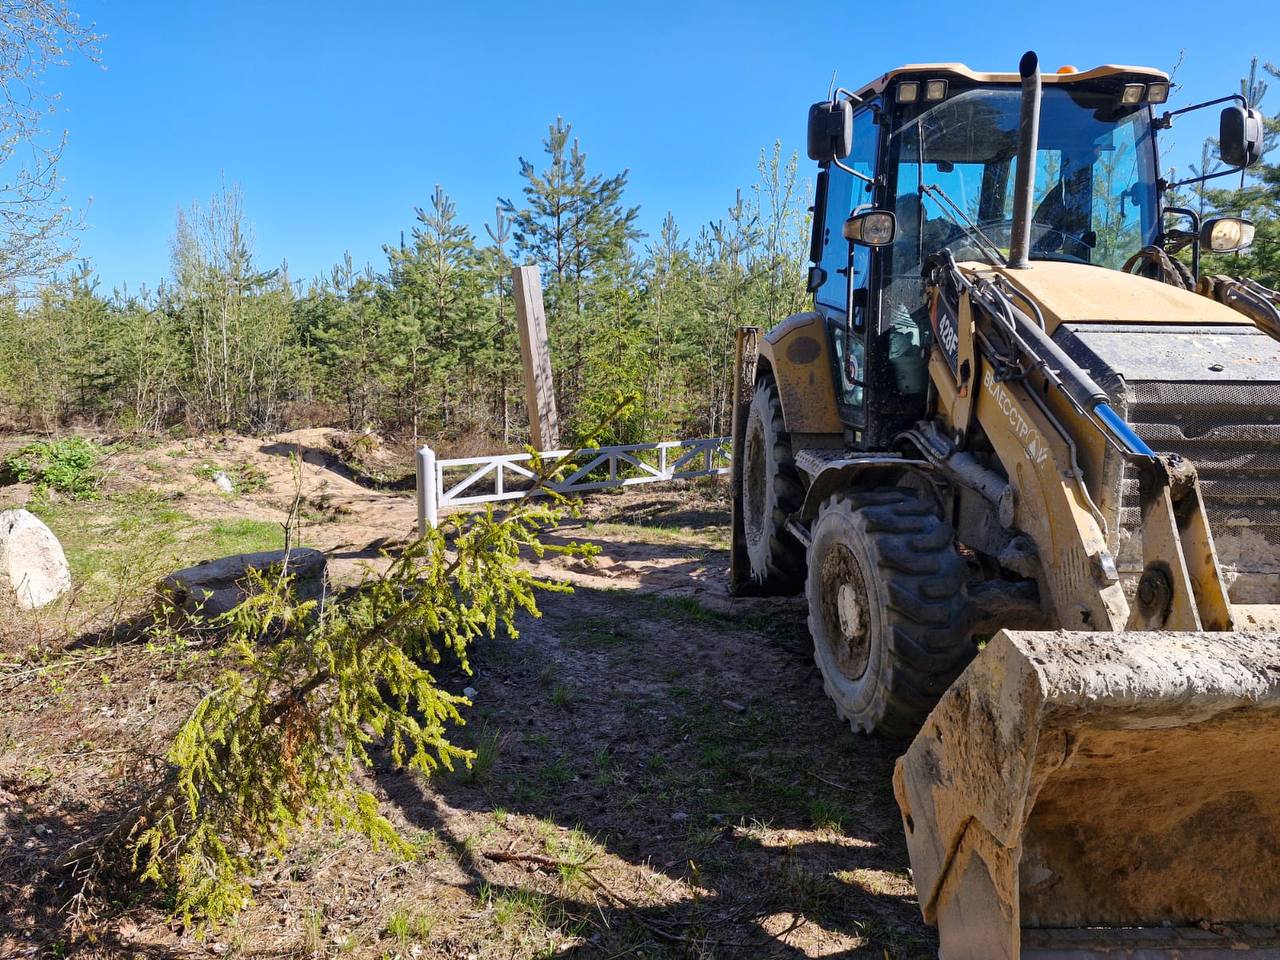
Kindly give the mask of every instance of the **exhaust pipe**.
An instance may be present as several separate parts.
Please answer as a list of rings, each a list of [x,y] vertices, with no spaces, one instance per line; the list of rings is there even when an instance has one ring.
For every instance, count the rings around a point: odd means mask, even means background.
[[[1007,265],[1014,270],[1030,268],[1031,222],[1035,183],[1035,173],[1041,100],[1041,83],[1037,55],[1029,50],[1021,59],[1019,69],[1022,82],[1021,106],[1010,252]]]

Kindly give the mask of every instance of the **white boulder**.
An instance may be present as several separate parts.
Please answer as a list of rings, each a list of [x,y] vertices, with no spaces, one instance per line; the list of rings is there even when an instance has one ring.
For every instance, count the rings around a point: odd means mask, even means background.
[[[63,550],[56,536],[42,521],[25,509],[10,509],[0,513],[0,597],[15,599],[19,609],[30,610],[41,608],[64,594],[71,588],[71,572]]]

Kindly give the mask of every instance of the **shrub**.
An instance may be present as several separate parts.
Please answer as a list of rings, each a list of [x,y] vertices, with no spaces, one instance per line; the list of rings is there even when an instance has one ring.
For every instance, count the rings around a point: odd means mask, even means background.
[[[143,800],[108,831],[73,846],[60,860],[91,878],[122,862],[132,864],[135,875],[166,890],[184,922],[225,919],[250,901],[249,878],[262,858],[282,855],[302,824],[317,823],[363,834],[377,847],[412,857],[414,849],[378,811],[377,800],[359,785],[359,770],[372,764],[366,748],[375,738],[385,743],[395,764],[425,773],[488,759],[449,743],[447,727],[465,722],[458,709],[468,701],[440,689],[431,670],[449,655],[469,672],[467,646],[479,636],[518,635],[514,620],[521,610],[536,616],[535,590],[569,591],[568,585],[542,580],[520,564],[520,551],[587,554],[590,546],[544,546],[538,537],[560,514],[552,502],[525,500],[504,516],[490,510],[461,520],[450,537],[436,529],[406,548],[382,574],[369,571],[356,589],[322,603],[298,600],[287,575],[256,574],[251,597],[214,624],[225,629],[234,660],[176,733],[161,780],[148,786]]]
[[[22,448],[3,463],[3,474],[17,482],[34,482],[38,493],[51,489],[77,499],[96,499],[99,479],[96,467],[100,452],[92,442],[80,437],[68,437],[53,441],[37,441]]]

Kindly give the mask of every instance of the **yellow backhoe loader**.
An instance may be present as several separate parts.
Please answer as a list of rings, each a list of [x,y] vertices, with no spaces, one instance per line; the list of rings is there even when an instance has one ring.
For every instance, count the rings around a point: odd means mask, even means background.
[[[839,715],[857,730],[911,739],[893,779],[921,906],[947,959],[1280,957],[1280,295],[1248,279],[1200,275],[1200,251],[1231,252],[1251,242],[1253,225],[1231,216],[1205,221],[1171,203],[1177,186],[1161,177],[1158,135],[1185,112],[1219,108],[1222,175],[1238,174],[1262,154],[1262,117],[1238,96],[1167,112],[1169,76],[1155,69],[1115,66],[1043,74],[1030,52],[1015,73],[979,73],[957,63],[904,66],[810,108],[808,152],[818,162],[809,283],[815,307],[766,332],[739,330],[735,391],[732,583],[742,593],[806,592],[816,662]]]

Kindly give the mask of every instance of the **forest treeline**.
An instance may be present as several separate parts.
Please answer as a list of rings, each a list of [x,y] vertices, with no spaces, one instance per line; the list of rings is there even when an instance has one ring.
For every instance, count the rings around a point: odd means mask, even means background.
[[[499,200],[482,236],[472,233],[441,186],[417,212],[412,230],[386,246],[382,265],[358,269],[348,257],[322,278],[297,283],[284,266],[266,270],[255,260],[244,200],[235,186],[179,214],[172,244],[172,274],[150,290],[104,292],[87,262],[23,300],[15,292],[0,305],[0,416],[25,429],[49,430],[75,422],[94,422],[119,429],[265,432],[303,425],[334,424],[466,446],[504,447],[528,440],[511,280],[513,264],[537,264],[543,281],[559,406],[570,441],[612,412],[619,390],[641,398],[604,438],[618,443],[726,431],[734,328],[744,323],[773,324],[803,304],[809,189],[778,145],[760,155],[758,184],[737,192],[723,217],[687,235],[668,214],[656,236],[644,237],[636,226],[638,207],[627,205],[627,172],[606,175],[593,170],[570,125],[558,119],[548,130],[539,163],[520,159],[521,194]]]
[[[497,200],[492,220],[479,236],[463,222],[445,190],[437,186],[408,233],[386,246],[382,264],[358,269],[348,257],[323,277],[304,282],[255,261],[243,198],[234,186],[177,216],[170,275],[151,289],[103,291],[88,262],[22,296],[16,290],[0,300],[0,423],[43,431],[86,421],[129,432],[166,430],[264,432],[306,425],[331,424],[436,442],[443,450],[467,452],[505,448],[528,441],[510,275],[514,264],[537,264],[543,279],[558,401],[568,443],[605,420],[620,391],[641,397],[600,439],[620,443],[727,432],[734,328],[747,323],[767,328],[805,305],[810,187],[778,145],[760,154],[758,182],[734,194],[723,217],[687,234],[669,214],[655,235],[642,236],[627,195],[628,174],[595,172],[570,125],[558,119],[549,129],[537,162],[520,159],[521,193]],[[1245,214],[1257,223],[1257,241],[1245,254],[1206,259],[1205,270],[1253,277],[1280,287],[1280,167],[1267,156],[1234,190],[1212,181],[1177,199],[1203,213]],[[1240,89],[1259,105],[1277,68],[1254,62]],[[1209,141],[1193,174],[1216,170],[1215,145]],[[1267,120],[1269,145],[1280,137],[1280,123]]]

